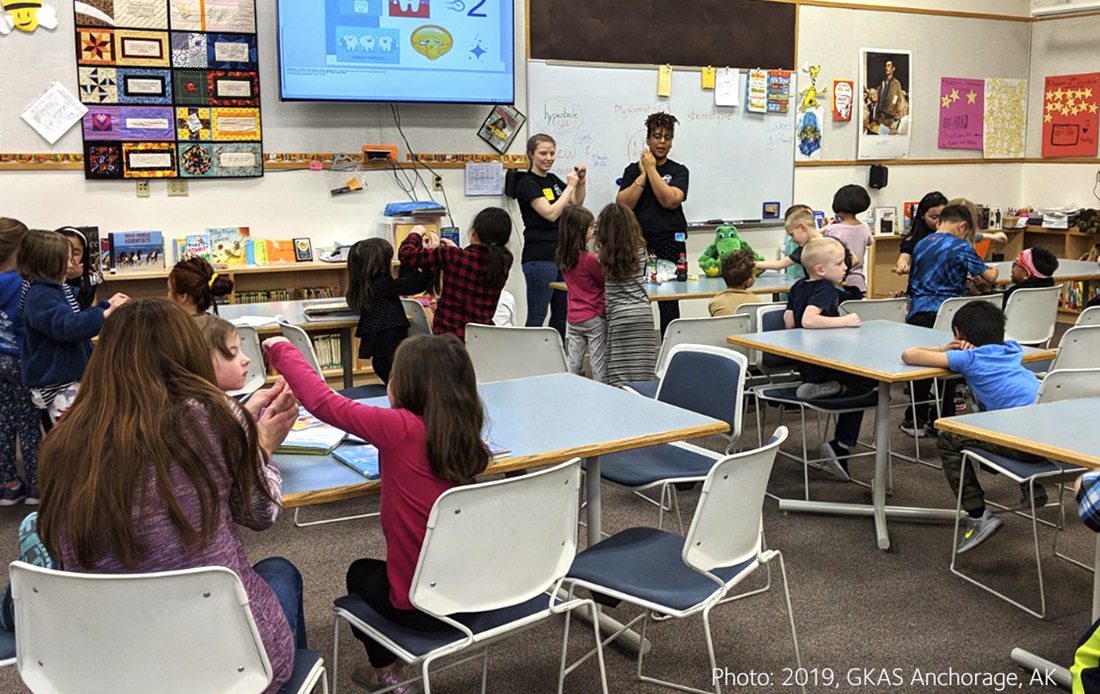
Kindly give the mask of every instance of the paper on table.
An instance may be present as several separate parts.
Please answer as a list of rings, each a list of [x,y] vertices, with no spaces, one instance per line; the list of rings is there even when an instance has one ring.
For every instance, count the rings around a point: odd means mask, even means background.
[[[277,322],[274,318],[259,316],[251,316],[248,315],[230,319],[229,322],[238,327],[259,327],[276,324]]]
[[[72,126],[79,122],[88,110],[72,93],[59,82],[54,82],[40,96],[29,104],[20,114],[22,119],[53,146]]]
[[[504,191],[504,170],[502,162],[494,162],[478,163],[470,162],[465,165],[465,191],[467,196],[501,196]]]
[[[720,106],[740,106],[740,93],[738,87],[738,70],[727,67],[717,71],[715,83],[715,105]]]

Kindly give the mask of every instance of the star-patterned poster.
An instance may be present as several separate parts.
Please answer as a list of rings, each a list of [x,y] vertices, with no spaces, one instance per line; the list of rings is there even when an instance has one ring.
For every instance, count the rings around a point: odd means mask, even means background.
[[[1098,100],[1100,96],[1100,72],[1073,75],[1049,76],[1045,79],[1042,137],[1042,157],[1095,157],[1097,153],[1097,129],[1100,118],[1098,114]]]
[[[1018,79],[990,78],[985,81],[985,109],[983,143],[983,153],[985,158],[1023,158],[1025,151],[1027,87],[1027,81]]]
[[[942,149],[960,149],[983,150],[985,94],[985,83],[983,79],[972,79],[944,77],[941,81],[939,116],[939,130],[938,147]]]
[[[254,0],[88,0],[74,4],[79,96],[89,110],[83,121],[85,173],[89,179],[187,177],[251,177],[264,175]]]

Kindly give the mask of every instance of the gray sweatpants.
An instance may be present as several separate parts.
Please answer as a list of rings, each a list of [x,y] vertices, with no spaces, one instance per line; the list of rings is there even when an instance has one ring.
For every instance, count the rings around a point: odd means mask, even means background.
[[[567,347],[569,368],[572,373],[583,375],[583,363],[584,357],[587,351],[593,378],[599,382],[606,382],[605,366],[607,325],[606,317],[594,317],[577,323],[567,323]]]

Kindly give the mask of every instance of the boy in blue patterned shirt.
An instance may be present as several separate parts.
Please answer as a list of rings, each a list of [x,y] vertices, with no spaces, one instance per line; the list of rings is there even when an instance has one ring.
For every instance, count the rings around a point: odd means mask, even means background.
[[[944,300],[965,295],[966,280],[972,276],[978,276],[991,283],[997,278],[996,266],[987,266],[974,250],[971,241],[975,227],[970,211],[963,205],[947,205],[941,212],[936,232],[921,240],[914,248],[909,281],[910,309],[906,319],[907,323],[930,328],[934,325],[937,313]],[[907,410],[901,426],[902,430],[914,437],[924,436],[926,421],[930,431],[935,418],[935,411],[929,412],[927,401],[931,386],[931,380],[920,380],[910,385],[916,403],[916,423],[911,420],[912,412]],[[953,399],[945,404],[953,406]]]
[[[1035,404],[1040,384],[1034,373],[1022,366],[1022,347],[1014,340],[1004,338],[1005,317],[1001,309],[986,301],[975,301],[962,306],[953,318],[952,327],[956,339],[941,347],[911,347],[901,355],[906,364],[947,368],[965,377],[975,397],[988,411]],[[962,506],[969,516],[964,533],[956,546],[959,553],[969,551],[988,538],[1001,527],[1002,522],[985,507],[984,493],[971,464],[962,469],[962,450],[967,447],[981,448],[991,453],[1027,462],[1042,462],[1043,458],[996,444],[981,442],[948,432],[940,432],[938,444],[944,471],[956,499],[962,486]],[[1038,483],[1035,487],[1035,502],[1037,506],[1046,503],[1046,492]]]

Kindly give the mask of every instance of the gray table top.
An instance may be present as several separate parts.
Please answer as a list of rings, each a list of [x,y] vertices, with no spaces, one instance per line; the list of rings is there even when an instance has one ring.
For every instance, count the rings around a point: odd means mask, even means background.
[[[937,428],[980,440],[993,442],[1067,463],[1100,468],[1100,438],[1090,434],[1100,419],[1100,397],[1094,397],[1039,404],[1025,407],[984,412],[938,419],[936,423]]]
[[[279,315],[291,325],[339,328],[357,326],[358,318],[354,313],[338,314],[315,318],[307,318],[303,312],[305,308],[313,304],[337,301],[340,299],[310,299],[259,303],[218,305],[219,317],[230,320],[246,316],[256,316],[273,319]],[[271,329],[277,331],[277,326],[270,326]],[[268,326],[257,328],[262,331]]]
[[[645,285],[646,292],[651,302],[710,298],[723,291],[727,288],[722,277],[713,277],[699,276],[699,278],[681,282],[672,281]],[[756,282],[748,291],[754,294],[771,294],[787,292],[794,282],[784,274],[775,272],[765,272],[756,278]],[[567,289],[566,282],[552,282],[551,286],[556,289]]]
[[[1100,263],[1076,260],[1060,259],[1058,268],[1054,275],[1054,279],[1058,282],[1082,280],[1100,279]],[[995,264],[998,270],[997,284],[1011,283],[1010,276],[1012,261],[1002,261]],[[1100,243],[1100,236],[1096,240]]]
[[[954,338],[950,333],[893,321],[873,320],[865,322],[858,328],[808,329],[779,330],[763,333],[732,335],[727,338],[730,343],[870,378],[882,382],[900,382],[938,377],[950,373],[945,369],[906,365],[901,359],[902,351],[911,346],[936,346],[945,344]],[[1054,351],[1024,347],[1024,361],[1035,361],[1054,358]]]
[[[485,436],[511,451],[491,463],[492,472],[499,472],[555,463],[575,457],[587,457],[728,431],[723,422],[571,374],[555,374],[480,385],[478,389],[489,413]],[[276,454],[275,459],[283,475],[285,506],[292,507],[356,497],[375,491],[379,483],[368,481],[330,456]],[[364,402],[386,406],[384,398]]]

